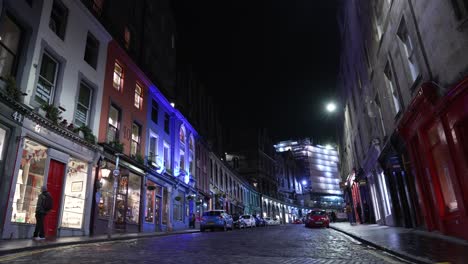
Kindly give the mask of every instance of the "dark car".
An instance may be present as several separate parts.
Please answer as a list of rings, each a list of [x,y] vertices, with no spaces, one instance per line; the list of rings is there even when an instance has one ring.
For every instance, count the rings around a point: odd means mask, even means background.
[[[305,224],[306,227],[329,227],[330,220],[325,210],[317,209],[315,209],[308,213],[306,217]]]

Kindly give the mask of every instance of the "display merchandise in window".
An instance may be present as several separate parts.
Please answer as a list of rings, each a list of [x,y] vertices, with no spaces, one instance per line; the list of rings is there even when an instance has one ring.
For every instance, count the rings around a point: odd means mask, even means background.
[[[64,200],[64,206],[61,225],[62,227],[75,228],[82,228],[82,222],[84,218],[84,214],[86,195],[86,189],[88,170],[88,164],[82,161],[77,160],[71,157],[68,163],[68,169],[65,181]]]
[[[47,157],[47,147],[39,144],[29,139],[25,139],[22,151],[22,157],[15,187],[12,208],[11,222],[35,224],[35,213],[38,196],[39,196],[41,187],[44,183],[44,179]]]
[[[131,173],[130,172],[128,185],[127,208],[126,217],[127,223],[131,223],[138,224],[139,222],[139,207],[140,203],[141,183],[141,177]]]

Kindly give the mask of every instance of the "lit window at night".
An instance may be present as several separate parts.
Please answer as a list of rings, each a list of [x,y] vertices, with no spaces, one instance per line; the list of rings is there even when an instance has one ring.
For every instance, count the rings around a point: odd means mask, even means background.
[[[143,100],[142,93],[142,89],[140,85],[138,84],[136,84],[135,91],[134,105],[136,108],[141,109],[142,107]]]
[[[121,66],[116,62],[114,66],[113,84],[114,88],[119,91],[121,91],[123,87],[123,70]]]

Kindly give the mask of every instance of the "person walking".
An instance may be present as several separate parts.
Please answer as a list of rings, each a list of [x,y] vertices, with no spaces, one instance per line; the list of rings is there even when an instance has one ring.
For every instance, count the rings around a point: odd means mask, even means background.
[[[52,207],[52,198],[50,194],[47,190],[47,186],[42,186],[41,189],[41,193],[39,194],[36,206],[35,216],[36,220],[36,224],[33,236],[34,241],[35,240],[44,240],[45,238],[44,227],[44,218],[48,212]]]
[[[330,213],[332,223],[335,223],[336,221],[336,214],[333,210],[331,213],[331,215]]]

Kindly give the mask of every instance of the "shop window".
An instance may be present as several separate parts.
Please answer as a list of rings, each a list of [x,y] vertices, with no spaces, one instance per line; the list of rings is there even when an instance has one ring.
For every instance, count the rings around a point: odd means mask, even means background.
[[[163,225],[167,225],[168,221],[169,211],[169,204],[168,197],[169,197],[167,188],[164,187],[163,190],[163,204],[162,209],[163,207],[162,219],[162,223]]]
[[[0,21],[0,57],[2,58],[2,62],[0,65],[0,77],[5,78],[15,75],[17,62],[18,61],[19,45],[21,39],[22,33],[22,29],[7,15],[3,15]]]
[[[138,124],[134,123],[133,122],[132,129],[131,150],[130,154],[132,157],[136,156],[140,152],[141,128]]]
[[[44,52],[42,56],[41,67],[40,66],[39,76],[36,89],[35,97],[35,101],[40,104],[50,104],[52,101],[56,86],[59,65],[57,61],[50,56],[49,54]]]
[[[44,180],[47,157],[47,149],[46,147],[28,139],[25,139],[22,151],[22,157],[16,183],[12,206],[12,211],[11,222],[35,224],[35,213],[38,196],[40,193],[40,189],[44,184]]]
[[[119,141],[119,134],[120,114],[120,110],[115,107],[116,106],[111,105],[110,108],[108,121],[107,138],[107,142],[110,142]]]
[[[183,219],[184,195],[182,192],[178,192],[177,195],[177,196],[181,197],[181,200],[177,201],[178,200],[174,200],[173,209],[173,217],[174,221],[183,221]]]
[[[110,174],[106,177],[103,177],[101,173],[99,177],[102,186],[100,190],[100,199],[98,207],[98,213],[99,217],[103,218],[107,218],[109,217],[111,208],[113,204],[113,194],[114,196],[113,187],[114,177],[112,173],[108,173]],[[112,171],[115,167],[114,165],[108,162],[107,163],[108,168]]]
[[[142,109],[143,99],[142,91],[143,91],[141,86],[137,83],[135,89],[134,102],[134,106],[138,109]]]
[[[49,22],[49,28],[54,32],[58,35],[57,36],[64,40],[67,22],[68,12],[68,10],[62,2],[58,0],[53,1],[53,5]]]
[[[89,65],[95,69],[96,69],[98,59],[99,47],[99,42],[92,34],[88,32],[86,43],[84,58],[84,59]]]
[[[118,91],[122,91],[123,89],[124,78],[124,74],[122,66],[116,62],[115,62],[114,66],[113,81],[113,87]]]
[[[154,218],[155,198],[155,188],[156,184],[155,184],[151,181],[147,180],[146,184],[147,188],[146,193],[146,199],[145,218],[145,222],[150,223],[154,223]]]
[[[80,84],[80,88],[77,103],[75,114],[75,118],[74,122],[77,127],[80,127],[84,125],[87,126],[89,122],[89,115],[91,106],[92,92],[91,88],[86,84],[86,83],[82,82]]]
[[[441,142],[446,142],[442,127],[439,125],[435,125],[428,131],[429,140],[431,147],[431,149],[436,177],[439,181],[441,191],[444,199],[444,203],[446,212],[453,212],[458,210],[458,204],[453,187],[452,178],[455,176],[452,171],[451,166],[452,160],[448,149],[446,145]]]
[[[139,211],[140,201],[141,181],[141,177],[132,173],[130,173],[128,183],[128,191],[127,204],[126,221],[127,223],[138,224],[139,222]]]
[[[61,226],[64,227],[81,229],[83,224],[85,204],[86,198],[86,190],[88,174],[88,164],[82,161],[71,158],[68,163],[68,169],[65,181],[63,212]]]
[[[156,125],[158,122],[158,116],[159,110],[159,106],[155,100],[153,98],[152,102],[152,106],[151,119]]]

